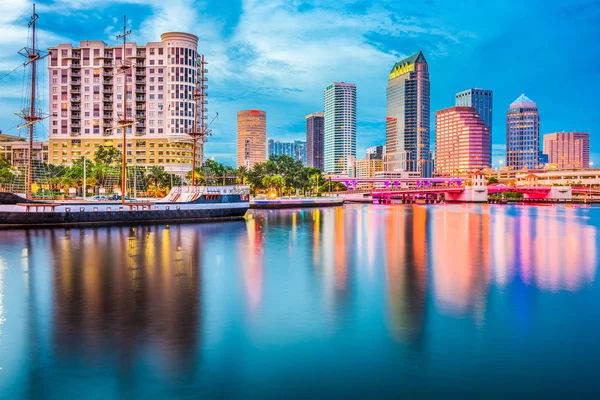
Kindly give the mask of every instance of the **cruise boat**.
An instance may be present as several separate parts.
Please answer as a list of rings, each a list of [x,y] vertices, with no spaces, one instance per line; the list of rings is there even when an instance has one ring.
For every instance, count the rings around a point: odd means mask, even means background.
[[[127,196],[126,157],[122,157],[121,193],[119,201],[90,202],[86,201],[46,201],[32,199],[32,149],[34,125],[46,118],[36,108],[35,92],[32,88],[29,106],[18,115],[25,121],[19,128],[29,128],[28,172],[26,178],[26,194],[0,192],[0,228],[53,226],[60,225],[117,224],[137,223],[207,221],[243,219],[249,207],[249,186],[197,186],[194,175],[190,186],[174,187],[165,198],[150,201],[146,200],[141,201],[129,200]],[[198,143],[204,143],[210,132],[210,124],[205,123],[205,66],[204,56],[198,59],[199,77],[192,97],[196,105],[194,112],[194,123],[191,131],[187,133],[192,146],[192,171],[196,171],[196,155]],[[31,47],[27,47],[21,52],[27,59],[25,65],[31,67],[31,87],[36,88],[36,63],[41,59],[40,52],[36,47],[35,36],[37,16],[34,5],[32,19],[29,24],[31,31]],[[138,123],[124,112],[120,119],[115,122],[112,128],[122,132],[123,149],[127,148],[126,136],[128,127],[134,127]],[[123,34],[117,37],[123,39],[123,50],[122,54],[126,54],[126,36],[130,33],[124,24]],[[123,60],[120,73],[125,73],[134,66]],[[124,110],[127,110],[127,100],[126,85],[123,85]]]

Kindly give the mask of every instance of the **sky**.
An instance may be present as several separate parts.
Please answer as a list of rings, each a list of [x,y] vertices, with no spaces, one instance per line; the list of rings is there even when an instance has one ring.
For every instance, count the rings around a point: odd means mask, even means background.
[[[523,93],[535,101],[540,111],[541,133],[578,130],[590,132],[592,160],[600,166],[600,140],[595,139],[600,130],[600,0],[533,0],[520,2],[500,0],[325,1],[275,0],[56,0],[37,2],[40,48],[98,38],[114,45],[125,14],[133,33],[130,39],[141,44],[160,40],[160,34],[169,31],[191,32],[199,37],[199,50],[209,63],[209,115],[220,114],[213,124],[213,136],[205,147],[205,155],[225,164],[235,165],[237,110],[260,109],[267,112],[267,137],[283,141],[305,140],[305,115],[323,110],[323,89],[333,81],[343,81],[357,84],[357,156],[362,159],[367,148],[385,143],[385,93],[388,75],[395,62],[422,50],[428,62],[431,82],[432,144],[435,133],[435,111],[453,106],[455,93],[471,87],[480,87],[493,90],[493,164],[504,158],[505,115],[510,103]],[[24,61],[15,53],[26,44],[31,2],[24,0],[2,0],[0,7],[0,131],[18,134],[15,113],[22,107],[23,68],[8,73]],[[41,126],[35,134],[40,139],[47,138],[47,127]],[[44,72],[41,83],[43,95],[47,98],[47,76]]]

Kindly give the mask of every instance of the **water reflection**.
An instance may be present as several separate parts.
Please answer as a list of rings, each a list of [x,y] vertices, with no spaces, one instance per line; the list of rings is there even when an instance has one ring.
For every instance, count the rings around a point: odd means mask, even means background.
[[[10,398],[50,396],[64,398],[74,383],[94,387],[103,381],[98,397],[144,397],[149,393],[166,397],[220,397],[268,397],[292,381],[300,391],[307,381],[352,396],[353,382],[370,382],[370,387],[406,385],[395,378],[419,365],[420,370],[413,377],[428,383],[448,373],[447,364],[469,376],[478,374],[461,359],[444,360],[449,343],[464,352],[477,340],[483,350],[497,351],[498,338],[522,334],[502,324],[500,333],[492,334],[500,321],[519,321],[519,328],[530,328],[520,338],[524,348],[502,348],[517,359],[524,349],[538,348],[547,355],[568,331],[549,329],[570,313],[555,313],[555,308],[572,300],[582,314],[574,323],[593,320],[598,290],[596,282],[599,209],[484,206],[358,205],[333,208],[305,210],[256,211],[240,223],[15,231],[0,231],[0,390],[6,389]],[[583,327],[577,337],[587,348],[595,342],[594,328]],[[528,355],[538,368],[546,364],[537,352]],[[447,334],[462,322],[460,334]],[[480,336],[474,336],[468,325],[473,323]],[[405,349],[417,350],[406,357]],[[359,366],[368,365],[372,374]]]

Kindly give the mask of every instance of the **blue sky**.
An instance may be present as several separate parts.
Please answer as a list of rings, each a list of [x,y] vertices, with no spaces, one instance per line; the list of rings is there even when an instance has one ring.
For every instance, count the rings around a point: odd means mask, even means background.
[[[45,47],[65,42],[77,43],[82,39],[100,39],[113,44],[123,15],[127,14],[136,42],[158,41],[160,33],[175,30],[191,32],[200,37],[199,51],[205,54],[209,65],[209,111],[220,115],[214,126],[214,136],[206,146],[206,155],[228,164],[235,164],[236,112],[241,109],[261,109],[267,112],[267,135],[278,140],[304,139],[305,135],[305,115],[323,109],[323,88],[333,81],[345,81],[357,84],[357,153],[362,158],[367,147],[385,143],[385,91],[387,75],[395,62],[422,49],[429,63],[431,82],[432,137],[435,111],[454,105],[454,93],[473,86],[494,90],[494,121],[493,126],[494,164],[502,157],[505,138],[505,112],[511,102],[524,92],[537,103],[540,110],[542,133],[576,129],[591,132],[592,160],[600,166],[600,141],[595,140],[600,128],[600,45],[600,0],[590,0],[509,2],[488,0],[337,1],[229,0],[188,1],[184,0],[56,0],[38,2],[40,45]],[[23,0],[5,0],[0,3],[0,78],[22,61],[15,52],[25,45],[27,23],[31,2]],[[0,130],[16,134],[14,112],[20,108],[23,72],[20,70],[0,81]],[[46,130],[40,129],[37,137],[44,138]]]

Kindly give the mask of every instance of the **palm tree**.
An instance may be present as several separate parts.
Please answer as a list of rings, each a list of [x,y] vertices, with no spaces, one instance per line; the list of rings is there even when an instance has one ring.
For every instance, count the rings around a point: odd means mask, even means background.
[[[148,181],[153,183],[155,194],[155,196],[157,196],[163,176],[165,175],[165,172],[163,167],[155,165],[150,168],[147,172],[147,177]]]
[[[245,166],[241,166],[237,168],[236,173],[237,177],[240,179],[240,183],[243,185],[244,185],[246,176],[247,176],[248,170]]]

